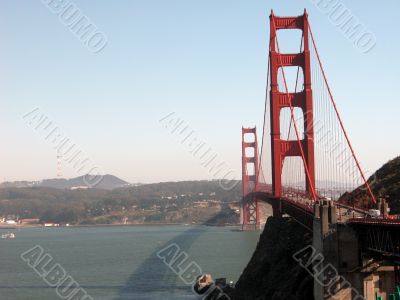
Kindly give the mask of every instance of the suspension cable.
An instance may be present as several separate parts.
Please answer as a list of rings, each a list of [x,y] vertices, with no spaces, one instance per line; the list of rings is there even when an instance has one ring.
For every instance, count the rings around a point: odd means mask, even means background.
[[[358,169],[375,205],[377,203],[376,199],[366,178],[363,172],[360,164],[356,156],[355,152],[353,148],[342,121],[337,108],[336,103],[331,92],[321,61],[316,45],[312,31],[310,26],[308,23],[310,34],[316,54],[321,70],[329,95],[335,111],[336,115],[338,119],[346,140]]]
[[[256,179],[256,185],[257,187],[260,172],[262,168],[262,158],[264,146],[264,142],[265,130],[266,122],[268,101],[269,97],[268,96],[269,92],[268,88],[269,86],[270,66],[270,59],[268,59],[267,77],[266,88],[265,102],[264,113],[263,125],[262,138],[260,154],[259,159],[258,173]],[[271,43],[272,42],[269,42],[269,46],[268,48],[270,51]],[[265,181],[266,181],[265,174],[263,173]]]

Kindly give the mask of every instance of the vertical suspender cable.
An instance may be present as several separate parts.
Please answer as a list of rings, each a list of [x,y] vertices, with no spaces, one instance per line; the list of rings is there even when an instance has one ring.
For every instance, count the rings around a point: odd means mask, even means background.
[[[268,98],[269,89],[268,91],[269,86],[270,66],[270,59],[268,56],[268,62],[267,77],[266,90],[265,101],[264,114],[263,125],[262,138],[261,149],[259,158],[259,162],[258,173],[260,173],[260,171],[262,168],[262,161],[264,145],[264,141],[265,131],[266,122],[267,110],[269,96]],[[259,174],[257,174],[256,187],[258,183]],[[269,52],[271,46],[269,42]],[[265,180],[266,182],[265,174],[263,175]]]
[[[376,204],[376,199],[366,178],[362,170],[359,162],[355,154],[355,152],[348,137],[347,133],[344,127],[343,123],[341,119],[335,102],[326,78],[326,77],[318,52],[313,35],[310,25],[308,23],[310,33],[314,47],[324,80],[326,84],[329,95],[335,111],[336,115],[338,119],[346,140],[358,169],[367,188],[371,196],[374,203]]]

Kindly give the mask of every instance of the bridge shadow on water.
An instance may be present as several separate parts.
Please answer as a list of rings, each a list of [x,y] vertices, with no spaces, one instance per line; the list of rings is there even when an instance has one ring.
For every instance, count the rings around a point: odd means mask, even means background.
[[[130,276],[123,287],[119,290],[118,295],[114,300],[143,299],[161,299],[165,300],[174,299],[179,299],[179,296],[175,293],[179,290],[179,294],[187,294],[188,296],[180,299],[186,299],[191,295],[191,286],[185,285],[177,275],[157,256],[157,252],[175,243],[180,247],[180,251],[188,252],[195,241],[208,230],[205,225],[209,220],[195,227],[191,227],[172,239],[159,246],[154,252],[149,254],[149,256]],[[191,261],[189,256],[188,261]]]

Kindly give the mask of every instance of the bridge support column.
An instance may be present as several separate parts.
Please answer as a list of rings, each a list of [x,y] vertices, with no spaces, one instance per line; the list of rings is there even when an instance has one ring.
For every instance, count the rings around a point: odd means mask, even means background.
[[[272,206],[273,212],[273,216],[276,217],[282,217],[282,208],[281,201],[279,200],[277,200],[273,202]]]
[[[248,196],[252,193],[256,191],[256,187],[258,180],[259,171],[258,152],[258,146],[256,128],[242,128],[242,189],[243,193],[242,204],[242,230],[259,230],[261,226],[260,221],[260,209],[258,201],[254,196]],[[253,136],[251,141],[246,140],[246,136]]]
[[[313,188],[315,188],[314,133],[313,100],[311,82],[311,65],[310,60],[308,16],[306,11],[303,16],[295,17],[277,17],[272,13],[270,17],[270,54],[269,52],[271,71],[270,96],[270,116],[271,138],[272,172],[272,187],[274,196],[278,198],[282,197],[282,175],[283,165],[286,157],[301,157],[305,166],[306,190],[309,195],[313,196]],[[281,112],[284,108],[289,109],[299,108],[303,111],[304,125],[304,132],[299,132],[298,140],[289,140],[289,137],[281,137]],[[291,54],[281,54],[276,42],[278,30],[293,30],[295,29],[303,30],[303,41],[304,51],[299,53]],[[299,67],[303,73],[304,83],[304,90],[299,92],[292,87],[283,86],[279,86],[279,72],[283,73],[285,67]],[[290,120],[296,124],[297,120]]]
[[[313,248],[315,252],[313,253],[312,266],[314,277],[314,298],[317,300],[335,299],[330,295],[332,290],[337,289],[338,283],[336,282],[339,268],[339,255],[337,229],[336,216],[336,210],[330,201],[325,201],[314,207],[315,213],[315,217],[313,227]]]
[[[314,296],[315,300],[335,300],[339,299],[344,300],[375,300],[375,292],[381,295],[383,300],[389,300],[389,293],[393,293],[395,288],[395,276],[394,267],[377,262],[367,253],[362,252],[362,238],[360,241],[360,232],[355,230],[350,226],[337,223],[337,210],[335,204],[331,201],[325,201],[322,203],[315,205],[315,215],[313,227],[313,252],[310,260],[310,264],[314,277]]]

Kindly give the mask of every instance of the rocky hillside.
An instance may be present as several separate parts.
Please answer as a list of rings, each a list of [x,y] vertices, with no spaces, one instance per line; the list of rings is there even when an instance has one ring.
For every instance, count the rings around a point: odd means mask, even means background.
[[[266,225],[253,256],[244,271],[236,285],[236,288],[231,296],[233,300],[285,299],[296,300],[313,300],[313,278],[293,259],[293,254],[311,244],[312,240],[312,236],[302,227],[290,218],[278,218],[270,217],[267,221]]]
[[[391,213],[400,214],[400,156],[386,163],[371,176],[368,181],[376,197],[384,196],[388,197],[388,201],[391,208]],[[351,193],[343,196],[341,201],[351,204],[355,203],[357,206],[366,207],[371,207],[371,203],[370,198],[364,186],[358,188]]]

